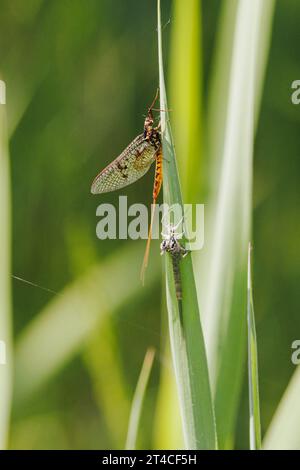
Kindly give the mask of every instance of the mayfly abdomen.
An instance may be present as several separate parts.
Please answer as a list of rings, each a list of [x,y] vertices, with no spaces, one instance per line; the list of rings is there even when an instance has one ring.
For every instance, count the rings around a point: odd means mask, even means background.
[[[174,279],[176,296],[177,300],[182,300],[182,285],[180,267],[179,265],[180,261],[180,257],[177,255],[173,255],[172,258],[172,262]]]

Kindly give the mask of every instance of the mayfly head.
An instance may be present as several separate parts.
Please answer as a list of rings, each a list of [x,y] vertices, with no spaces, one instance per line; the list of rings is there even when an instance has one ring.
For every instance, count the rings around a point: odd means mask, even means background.
[[[148,109],[147,115],[144,122],[144,138],[148,140],[152,137],[153,131],[153,125],[154,121],[153,114],[153,108],[158,98],[159,90],[160,89],[157,89],[156,94],[152,103]]]
[[[173,253],[180,252],[180,244],[175,235],[171,235],[170,237],[166,238],[164,238],[160,246],[161,251],[161,255],[165,253],[166,252]]]
[[[164,224],[164,228],[166,229],[166,232],[162,231],[163,240],[160,246],[161,251],[161,255],[167,252],[173,256],[178,255],[183,258],[189,252],[180,244],[179,240],[183,237],[184,233],[177,233],[177,229],[182,222],[183,218],[175,225],[171,224]]]
[[[163,216],[161,221],[163,230],[161,233],[164,239],[169,239],[173,236],[176,240],[182,238],[184,234],[183,232],[181,233],[177,233],[177,229],[182,225],[184,217],[183,217],[179,220],[177,224],[167,223],[166,224],[165,219],[168,215],[169,217],[169,212],[168,212],[163,215]]]
[[[154,121],[152,111],[150,110],[147,115],[144,122],[144,138],[148,140],[149,140],[152,134],[153,128],[153,123]]]

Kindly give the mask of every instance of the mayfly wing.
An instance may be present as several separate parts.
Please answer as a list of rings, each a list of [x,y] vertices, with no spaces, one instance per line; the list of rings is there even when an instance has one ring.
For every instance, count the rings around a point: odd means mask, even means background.
[[[157,150],[149,141],[145,139],[143,133],[142,135],[137,136],[120,155],[97,175],[92,184],[91,189],[92,194],[105,193],[117,190],[127,186],[133,183],[142,177],[149,169],[154,160],[155,162]]]

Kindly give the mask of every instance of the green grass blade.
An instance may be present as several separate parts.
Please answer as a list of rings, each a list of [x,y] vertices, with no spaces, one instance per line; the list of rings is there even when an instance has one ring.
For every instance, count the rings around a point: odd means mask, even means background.
[[[172,354],[180,405],[185,444],[188,449],[216,449],[216,435],[205,348],[201,325],[191,257],[187,256],[180,264],[183,292],[182,309],[183,327],[180,320],[175,290],[172,266],[169,257],[165,255],[166,269],[166,279],[167,303]],[[168,116],[168,111],[163,111],[161,115],[161,123],[164,160],[164,202],[170,206],[176,203],[182,205],[182,200],[174,148]],[[158,48],[159,68],[160,106],[162,110],[168,110],[165,86],[162,49],[161,19],[160,12],[160,0],[158,0]],[[188,291],[188,295],[183,294]]]
[[[226,2],[222,2],[219,25],[217,32],[216,44],[212,68],[213,73],[210,80],[207,125],[207,142],[212,186],[211,191],[215,188],[214,183],[218,177],[219,167],[219,156],[222,152],[224,137],[226,118],[226,114],[228,99],[228,91],[230,79],[230,75],[231,57],[233,48],[234,30],[232,26],[232,19],[236,16],[239,0],[226,0]],[[265,0],[261,6],[261,12],[258,43],[259,47],[257,53],[255,91],[255,123],[257,123],[259,114],[265,73],[271,38],[273,17],[275,6],[275,0]]]
[[[251,229],[252,169],[252,161],[255,126],[255,117],[257,90],[258,63],[262,54],[260,48],[267,47],[270,28],[265,31],[261,20],[264,16],[266,3],[256,0],[241,0],[237,4],[233,36],[229,35],[229,43],[233,45],[230,61],[227,97],[219,103],[226,106],[223,123],[224,129],[212,128],[209,134],[221,132],[220,142],[225,141],[216,147],[222,150],[217,160],[218,171],[212,171],[211,188],[219,188],[215,197],[211,197],[210,205],[212,209],[206,218],[209,222],[208,232],[204,251],[202,277],[204,304],[204,328],[215,400],[216,417],[220,448],[227,448],[233,445],[234,428],[238,409],[246,347],[246,318],[244,314],[247,300],[247,247]],[[232,18],[225,16],[232,23]],[[262,80],[263,73],[258,74]],[[216,125],[210,120],[211,125]]]
[[[136,450],[137,437],[140,421],[143,403],[154,359],[155,353],[155,349],[149,348],[146,353],[138,380],[132,403],[129,422],[125,450]]]
[[[300,403],[299,399],[300,393],[300,366],[298,365],[282,398],[277,409],[265,436],[263,443],[263,449],[268,450],[300,450],[300,434],[299,430],[300,414]]]
[[[175,377],[173,372],[170,347],[169,342],[164,347],[163,359],[161,362],[159,388],[155,413],[154,430],[154,448],[157,449],[169,450],[176,449],[182,449],[184,445],[181,422],[180,411],[176,386]]]
[[[93,394],[95,400],[97,404],[102,418],[109,433],[109,438],[111,443],[111,447],[117,449],[122,449],[124,445],[124,436],[126,436],[127,427],[127,423],[130,407],[126,378],[122,366],[122,353],[120,349],[119,339],[113,326],[113,317],[107,317],[102,323],[101,328],[96,329],[89,339],[84,352],[84,357],[86,368],[90,375]]]
[[[96,328],[101,327],[102,321],[124,303],[140,292],[139,273],[140,264],[143,254],[143,245],[139,244],[117,251],[103,263],[90,269],[86,274],[64,289],[62,293],[56,296],[28,326],[21,334],[16,345],[15,397],[18,405],[43,385],[84,346],[84,342],[93,334]],[[158,278],[158,259],[153,256],[151,269],[149,269],[147,280],[148,287]]]
[[[210,187],[207,189],[212,193],[216,192],[214,184],[219,177],[221,168],[220,161],[220,155],[222,154],[226,127],[225,126],[229,94],[228,93],[230,78],[230,69],[234,35],[233,20],[236,16],[238,0],[228,0],[221,3],[221,8],[217,32],[215,48],[212,63],[212,72],[210,78],[207,117],[207,148],[209,159],[209,169]]]
[[[260,411],[259,391],[258,370],[258,363],[257,346],[255,322],[253,303],[252,283],[251,274],[251,246],[249,243],[248,252],[248,271],[247,294],[247,311],[248,333],[248,368],[249,390],[249,403],[250,421],[249,425],[250,445],[250,450],[257,450],[261,449],[261,434]]]
[[[200,0],[190,0],[188,8],[183,0],[174,0],[173,5],[170,61],[169,80],[170,98],[172,111],[170,115],[182,184],[182,189],[185,202],[194,203],[199,200],[203,174],[200,170],[202,163],[202,105],[201,101],[202,95],[202,62],[201,27],[201,7]]]
[[[272,35],[272,30],[274,13],[275,9],[275,0],[265,0],[261,6],[261,11],[259,29],[259,38],[257,42],[257,59],[256,63],[255,94],[255,127],[256,129],[259,116],[262,95],[265,75]]]
[[[0,449],[4,449],[7,445],[9,424],[11,397],[12,366],[11,327],[11,304],[10,279],[11,275],[10,264],[10,190],[8,150],[6,121],[5,88],[4,82],[0,80],[0,398]]]

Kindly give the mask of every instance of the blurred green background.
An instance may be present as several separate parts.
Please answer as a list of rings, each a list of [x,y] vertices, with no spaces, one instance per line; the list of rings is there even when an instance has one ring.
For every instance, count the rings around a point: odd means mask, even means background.
[[[90,186],[94,176],[120,152],[142,130],[144,115],[158,85],[157,61],[156,6],[154,0],[25,0],[0,0],[0,76],[6,83],[12,195],[12,273],[59,293],[54,294],[12,279],[14,337],[16,342],[50,302],[59,301],[61,291],[77,282],[78,291],[95,265],[104,266],[98,277],[98,286],[93,286],[93,296],[105,285],[117,299],[113,311],[100,303],[93,307],[100,319],[103,310],[110,310],[101,323],[96,322],[68,353],[39,386],[30,388],[26,382],[26,370],[17,371],[9,442],[10,448],[88,448],[120,448],[124,445],[131,401],[146,349],[155,345],[157,353],[143,412],[138,444],[140,448],[164,447],[164,441],[177,442],[165,438],[168,432],[159,418],[163,374],[172,366],[165,348],[167,334],[158,249],[152,247],[148,281],[143,289],[139,280],[139,270],[144,243],[124,240],[99,241],[96,237],[96,207],[103,202],[117,203],[119,193],[91,196]],[[299,21],[300,7],[298,0],[279,0],[276,5],[271,47],[256,138],[254,160],[254,214],[253,229],[254,251],[254,297],[258,343],[262,426],[265,431],[294,369],[290,359],[292,341],[300,338],[299,297],[300,262],[299,235],[300,108],[291,103],[291,83],[300,77]],[[203,92],[203,110],[204,122],[221,1],[202,2]],[[248,407],[247,374],[245,369],[244,386],[237,423],[236,448],[248,448]],[[128,204],[139,202],[149,203],[152,190],[153,171],[121,193],[128,195]],[[167,23],[163,31],[167,69],[170,47],[173,16],[172,1],[164,0],[162,15]],[[61,332],[67,339],[77,326],[76,299],[73,306],[75,321],[62,322]],[[47,351],[62,347],[50,331],[48,339],[42,346]],[[118,259],[122,268],[119,274],[105,267],[111,262],[118,266]],[[130,267],[137,246],[141,257]],[[208,162],[203,160],[203,182],[207,174]]]

